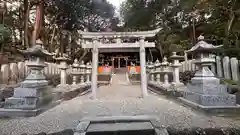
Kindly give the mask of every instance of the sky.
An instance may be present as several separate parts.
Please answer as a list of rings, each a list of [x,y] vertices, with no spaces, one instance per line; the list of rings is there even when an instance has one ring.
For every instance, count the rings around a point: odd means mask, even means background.
[[[125,0],[107,0],[114,5],[117,9],[118,11],[120,7],[120,4]]]

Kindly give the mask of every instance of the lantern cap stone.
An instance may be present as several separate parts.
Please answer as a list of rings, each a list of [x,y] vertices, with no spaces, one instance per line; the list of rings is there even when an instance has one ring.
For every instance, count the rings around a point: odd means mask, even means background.
[[[212,52],[218,49],[224,45],[215,46],[212,44],[210,44],[204,41],[204,38],[201,34],[198,38],[199,42],[198,40],[198,43],[189,50],[185,52],[187,53],[202,52]]]
[[[168,63],[166,56],[165,58],[164,56],[163,61],[161,64],[162,66],[166,66],[169,65],[169,61]]]
[[[158,59],[156,60],[154,65],[156,66],[160,66],[160,63]]]
[[[55,60],[60,61],[71,61],[71,59],[67,57],[62,56],[64,57],[59,57],[55,58]]]
[[[86,64],[85,66],[84,61],[81,61],[80,63],[80,67],[86,67]]]
[[[74,63],[71,65],[74,67],[79,67],[79,63],[77,59],[74,59]]]

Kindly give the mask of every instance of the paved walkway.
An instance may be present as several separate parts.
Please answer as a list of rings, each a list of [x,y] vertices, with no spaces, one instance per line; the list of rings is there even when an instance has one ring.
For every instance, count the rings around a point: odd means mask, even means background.
[[[147,98],[143,99],[138,97],[141,95],[140,86],[134,86],[128,85],[125,81],[124,75],[116,75],[112,77],[114,78],[112,86],[103,86],[98,90],[99,100],[93,100],[89,99],[89,94],[64,102],[57,106],[43,113],[36,117],[28,118],[4,119],[0,119],[0,135],[19,135],[25,133],[38,133],[43,131],[48,133],[60,131],[67,128],[72,128],[76,126],[79,120],[84,117],[105,116],[123,116],[144,115],[155,116],[162,125],[167,126],[178,128],[183,128],[200,127],[204,128],[211,127],[233,127],[240,126],[240,121],[234,121],[230,119],[226,119],[219,117],[214,117],[206,116],[200,113],[197,113],[186,107],[184,107],[179,104],[169,100],[163,97],[152,94]]]
[[[132,85],[128,82],[125,74],[114,74],[112,77],[112,83],[109,85],[101,86],[97,92],[97,95],[98,99],[104,99],[102,100],[107,99],[109,100],[113,99],[132,98],[141,98],[141,90],[140,85]]]

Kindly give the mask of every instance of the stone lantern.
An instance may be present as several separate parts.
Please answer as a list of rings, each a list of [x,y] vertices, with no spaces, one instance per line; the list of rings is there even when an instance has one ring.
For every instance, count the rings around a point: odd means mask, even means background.
[[[73,64],[72,65],[72,73],[71,73],[73,77],[73,81],[72,84],[75,85],[77,84],[77,76],[78,76],[80,72],[78,70],[79,67],[79,63],[77,59],[75,59]]]
[[[154,64],[151,62],[150,61],[147,67],[148,67],[148,72],[150,76],[150,78],[149,78],[152,83],[154,80]]]
[[[184,92],[184,94],[182,98],[180,98],[183,102],[189,105],[200,108],[209,110],[212,109],[223,109],[236,108],[236,96],[231,94],[228,94],[226,86],[220,84],[220,79],[216,78],[215,76],[209,68],[208,66],[215,61],[214,58],[210,57],[210,54],[216,51],[216,49],[217,49],[223,46],[215,46],[204,41],[204,37],[200,36],[198,39],[199,41],[196,45],[191,48],[187,53],[192,53],[197,56],[195,63],[199,66],[199,70],[195,73],[195,75],[191,80],[191,84],[188,84],[188,90]]]
[[[90,84],[91,79],[91,75],[92,71],[91,72],[92,68],[92,67],[90,63],[88,62],[86,66],[86,84]]]
[[[160,68],[161,64],[158,59],[157,59],[154,65],[155,67],[156,81],[157,84],[160,84],[161,82],[161,76],[160,74],[161,70],[161,66]]]
[[[58,68],[60,69],[60,85],[57,86],[60,87],[68,86],[67,83],[67,76],[68,62],[72,60],[66,57],[57,57],[59,58],[54,58],[61,63],[59,64]]]
[[[173,62],[171,66],[173,69],[173,82],[176,86],[183,85],[180,81],[179,78],[179,68],[181,65],[179,62],[179,60],[183,60],[184,58],[184,56],[180,56],[175,53],[177,52],[173,52],[173,55],[168,58],[171,59]]]
[[[171,73],[171,71],[169,67],[169,61],[168,63],[166,56],[165,58],[164,56],[163,61],[161,64],[161,73],[165,74],[164,75],[164,80],[163,87],[167,87],[170,86],[169,81],[169,73]]]
[[[43,70],[46,65],[45,62],[45,57],[49,57],[54,55],[50,53],[46,50],[42,48],[42,44],[41,40],[37,40],[35,45],[33,47],[29,48],[26,50],[18,50],[21,52],[25,55],[29,57],[29,61],[26,66],[30,69],[30,72],[23,82],[20,85],[20,87],[14,89],[14,93],[13,97],[6,99],[4,107],[6,112],[8,112],[10,116],[12,111],[13,112],[19,112],[19,114],[16,113],[12,115],[29,116],[33,116],[37,115],[40,110],[41,112],[41,107],[46,103],[45,99],[49,98],[49,94],[51,94],[47,86],[48,86],[48,82],[45,77],[43,73]],[[20,109],[17,111],[15,110],[11,111],[11,109]]]
[[[43,44],[41,40],[37,40],[36,43],[36,45],[31,48],[29,48],[26,50],[20,50],[23,54],[29,57],[29,62],[26,64],[27,66],[30,70],[30,74],[26,77],[25,81],[21,83],[21,87],[23,88],[30,87],[32,88],[37,87],[44,87],[48,85],[48,80],[47,82],[43,72],[44,67],[46,67],[45,60],[45,58],[49,56],[53,56],[54,55],[50,53],[46,50],[42,48],[42,44]]]
[[[84,83],[85,79],[85,76],[86,72],[85,74],[86,70],[85,72],[86,68],[86,64],[85,66],[84,61],[81,61],[80,66],[79,64],[80,72],[80,83],[81,85],[85,85],[85,81]]]

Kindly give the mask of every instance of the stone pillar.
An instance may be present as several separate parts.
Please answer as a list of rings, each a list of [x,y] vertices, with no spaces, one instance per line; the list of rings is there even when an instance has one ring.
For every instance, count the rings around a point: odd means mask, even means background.
[[[97,78],[98,72],[98,43],[97,39],[93,39],[93,43],[92,56],[92,79],[91,83],[92,95],[93,99],[96,99],[97,97],[96,93],[97,89],[97,84],[98,86],[97,80],[98,82]]]
[[[227,79],[231,79],[230,68],[230,60],[228,56],[225,56],[223,59],[223,64],[224,74],[224,78]]]
[[[222,65],[222,61],[220,56],[216,56],[216,63],[217,73],[217,77],[222,78],[223,76],[223,70]]]
[[[230,60],[231,68],[232,80],[237,81],[235,82],[239,81],[239,64],[237,58],[231,58]]]
[[[141,37],[140,42],[140,62],[141,78],[141,85],[142,93],[143,97],[144,97],[148,96],[147,83],[146,67],[146,59],[145,48],[144,43],[145,45],[144,37]]]

